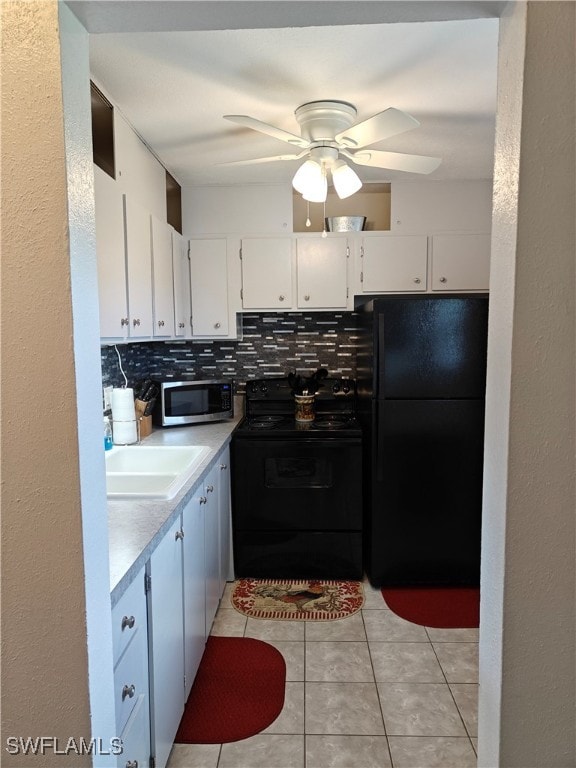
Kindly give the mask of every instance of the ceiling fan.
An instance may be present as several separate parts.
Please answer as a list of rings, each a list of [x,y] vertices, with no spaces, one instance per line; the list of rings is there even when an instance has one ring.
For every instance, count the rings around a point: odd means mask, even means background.
[[[358,111],[351,103],[340,101],[314,101],[299,106],[294,112],[301,129],[301,137],[246,115],[224,115],[226,119],[286,142],[301,151],[295,154],[286,154],[225,163],[222,165],[246,165],[280,161],[298,160],[306,156],[306,161],[299,167],[292,181],[293,186],[308,202],[322,202],[326,200],[328,171],[330,172],[335,189],[340,198],[346,198],[360,189],[362,183],[356,173],[342,158],[349,160],[358,165],[375,167],[414,173],[427,174],[435,170],[441,162],[440,158],[370,149],[370,145],[387,138],[419,127],[419,122],[406,112],[393,108],[389,108],[359,123],[353,124]]]

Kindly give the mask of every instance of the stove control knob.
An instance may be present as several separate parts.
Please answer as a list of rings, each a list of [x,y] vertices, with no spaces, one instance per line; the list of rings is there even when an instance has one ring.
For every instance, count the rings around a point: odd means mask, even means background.
[[[348,394],[350,391],[350,386],[348,381],[344,381],[342,391],[346,394]]]
[[[340,390],[340,385],[337,383],[336,382],[333,386],[332,390],[335,394],[339,392]]]
[[[263,393],[266,393],[268,390],[268,388],[266,384],[262,384],[260,387],[260,391]]]

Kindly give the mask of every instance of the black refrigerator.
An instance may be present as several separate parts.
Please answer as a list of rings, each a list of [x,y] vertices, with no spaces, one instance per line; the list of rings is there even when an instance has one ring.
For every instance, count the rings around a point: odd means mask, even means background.
[[[368,577],[374,586],[470,586],[479,584],[488,303],[487,295],[390,296],[373,300],[358,309],[359,327],[357,371],[360,416],[365,434],[366,499],[364,552]]]

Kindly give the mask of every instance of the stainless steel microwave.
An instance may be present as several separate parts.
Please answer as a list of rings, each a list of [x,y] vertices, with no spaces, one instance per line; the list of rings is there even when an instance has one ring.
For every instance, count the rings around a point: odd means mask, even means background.
[[[170,426],[187,425],[228,419],[233,417],[233,380],[215,379],[214,380],[162,381],[158,382],[160,390],[153,412],[153,420],[156,425],[166,427]]]

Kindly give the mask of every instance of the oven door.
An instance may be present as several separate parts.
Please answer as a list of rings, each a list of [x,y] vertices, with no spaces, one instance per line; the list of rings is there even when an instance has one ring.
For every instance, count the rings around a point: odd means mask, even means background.
[[[362,458],[361,439],[347,439],[277,440],[267,438],[245,439],[237,437],[232,444],[233,517],[235,529],[247,531],[331,531],[362,530],[362,487],[361,472]]]

